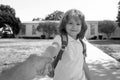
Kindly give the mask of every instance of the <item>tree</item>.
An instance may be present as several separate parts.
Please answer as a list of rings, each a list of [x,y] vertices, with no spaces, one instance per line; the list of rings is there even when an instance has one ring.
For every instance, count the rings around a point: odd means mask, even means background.
[[[33,21],[42,21],[43,19],[38,17],[37,18],[33,18],[32,22]]]
[[[37,26],[37,30],[40,32],[43,32],[43,36],[44,35],[48,38],[52,37],[50,36],[53,35],[58,34],[58,30],[56,29],[58,29],[57,25],[58,27],[58,22],[51,21],[53,22],[49,21],[47,21],[39,23],[38,28]]]
[[[9,5],[5,5],[1,4],[0,7],[0,11],[5,12],[9,14],[11,14],[15,16],[15,9],[11,8]]]
[[[105,21],[99,21],[98,26],[98,31],[101,33],[105,33],[109,39],[109,37],[110,37],[112,32],[114,32],[117,26],[117,24],[113,21],[107,20],[103,20]]]
[[[17,17],[15,17],[15,10],[9,6],[7,5],[2,5],[1,3],[0,8],[0,28],[3,27],[5,27],[5,24],[9,25],[11,28],[13,32],[14,36],[18,34],[20,29],[21,23],[20,19]]]
[[[117,21],[119,28],[120,26],[120,0],[118,3],[119,7],[118,5],[118,11],[117,20],[116,23]]]
[[[62,12],[57,10],[55,11],[47,16],[46,16],[45,20],[60,20],[62,17],[64,13],[65,12]]]

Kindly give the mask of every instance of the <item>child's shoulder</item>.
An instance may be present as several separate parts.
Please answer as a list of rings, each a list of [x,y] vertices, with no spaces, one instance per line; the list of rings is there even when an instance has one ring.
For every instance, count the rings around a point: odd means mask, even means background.
[[[57,40],[61,39],[61,36],[60,35],[56,35],[54,39],[59,39]]]
[[[56,35],[53,41],[53,44],[59,44],[57,45],[61,46],[61,36],[60,35]]]

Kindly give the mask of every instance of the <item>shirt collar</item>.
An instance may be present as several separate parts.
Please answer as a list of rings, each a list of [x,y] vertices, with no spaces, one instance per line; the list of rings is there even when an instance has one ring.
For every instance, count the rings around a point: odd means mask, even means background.
[[[73,39],[69,34],[68,36],[68,40],[71,41],[78,41],[78,38],[77,40]]]

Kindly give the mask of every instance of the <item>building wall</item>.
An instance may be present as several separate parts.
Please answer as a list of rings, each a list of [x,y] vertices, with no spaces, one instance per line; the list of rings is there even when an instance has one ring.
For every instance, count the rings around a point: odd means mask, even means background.
[[[26,36],[40,36],[40,35],[36,28],[37,28],[38,24],[34,23],[29,23],[27,24],[26,25]]]
[[[40,37],[42,35],[42,32],[40,32],[37,30],[37,26],[39,25],[39,22],[34,21],[34,22],[25,22],[25,23],[22,23],[24,25],[25,28],[23,30],[20,31],[19,35],[20,37]],[[25,32],[23,30],[25,30]],[[22,31],[24,32],[22,33]],[[24,33],[24,34],[23,34]]]
[[[95,36],[98,36],[98,21],[88,21],[86,22],[88,27],[87,31],[85,35],[86,38],[88,39]]]
[[[26,22],[22,23],[25,25],[25,32],[23,30],[21,31],[20,32],[19,36],[23,37],[21,36],[26,37],[40,37],[42,34],[43,33],[36,30],[38,29],[36,29],[40,22],[41,21],[32,21],[30,22]],[[98,34],[98,21],[88,21],[86,22],[88,27],[88,28],[86,32],[85,37],[88,39],[94,36],[97,36]],[[25,34],[21,34],[22,31],[25,33]],[[44,22],[45,22],[45,21],[44,20]]]

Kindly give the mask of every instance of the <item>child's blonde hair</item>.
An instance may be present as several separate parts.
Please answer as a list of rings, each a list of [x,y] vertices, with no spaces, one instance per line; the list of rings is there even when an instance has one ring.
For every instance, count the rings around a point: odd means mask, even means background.
[[[66,25],[68,22],[71,16],[75,16],[79,17],[80,20],[82,24],[81,30],[79,34],[77,36],[77,40],[78,38],[83,39],[86,31],[87,30],[87,26],[85,20],[84,14],[78,10],[76,9],[71,9],[67,11],[63,16],[63,17],[60,22],[59,26],[59,30],[60,34],[67,34],[66,29]]]

